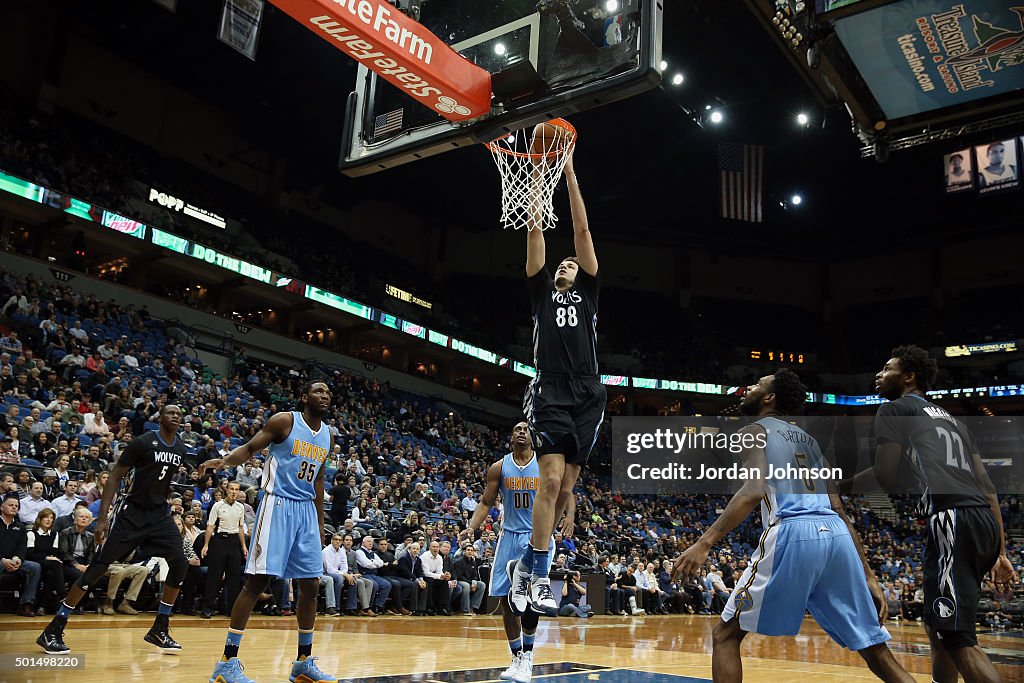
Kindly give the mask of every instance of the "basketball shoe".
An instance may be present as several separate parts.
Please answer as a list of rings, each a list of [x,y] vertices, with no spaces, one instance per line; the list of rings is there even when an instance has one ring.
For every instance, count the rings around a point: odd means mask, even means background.
[[[48,654],[67,654],[72,650],[64,643],[63,636],[63,626],[56,623],[56,619],[47,626],[47,628],[37,637],[36,643]]]
[[[514,656],[510,666],[499,674],[499,679],[507,681],[516,681],[518,671],[521,665],[522,659],[524,652],[521,651]]]
[[[316,666],[316,657],[310,656],[303,660],[294,662],[289,680],[293,683],[338,683],[338,678],[325,673]]]
[[[530,683],[532,678],[532,670],[534,658],[534,652],[531,650],[522,652],[520,663],[515,675],[514,683]]]
[[[153,626],[144,637],[145,641],[156,647],[164,654],[181,654],[182,646],[172,639],[166,627]]]
[[[506,565],[506,570],[510,583],[510,591],[508,595],[508,600],[513,612],[517,615],[521,615],[526,612],[530,602],[530,584],[531,574],[529,570],[524,571],[520,569],[521,560],[510,560]]]
[[[530,607],[535,611],[543,615],[550,617],[558,617],[558,606],[555,600],[550,587],[550,580],[547,576],[542,578],[533,578],[530,582],[530,590],[529,599]]]
[[[244,675],[242,665],[237,657],[233,657],[226,661],[217,661],[208,683],[254,683],[256,682]]]

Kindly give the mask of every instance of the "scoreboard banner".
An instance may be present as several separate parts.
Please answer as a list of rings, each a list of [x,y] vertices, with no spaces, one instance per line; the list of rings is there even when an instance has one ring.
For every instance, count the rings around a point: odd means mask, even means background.
[[[905,0],[834,21],[836,33],[887,117],[897,119],[1009,92],[1024,88],[1024,7],[1008,0]]]

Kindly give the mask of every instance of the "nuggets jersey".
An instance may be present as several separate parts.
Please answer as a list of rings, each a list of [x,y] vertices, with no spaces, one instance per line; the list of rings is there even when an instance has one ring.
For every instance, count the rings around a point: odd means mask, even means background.
[[[301,413],[292,411],[293,425],[288,436],[279,444],[270,444],[270,456],[265,466],[261,489],[276,496],[298,500],[311,500],[316,498],[313,483],[323,465],[331,447],[331,438],[329,429],[322,423],[320,429],[315,432],[305,423]]]
[[[532,532],[532,510],[534,499],[540,480],[539,466],[535,455],[526,466],[520,467],[515,461],[512,453],[508,453],[503,460],[501,475],[500,491],[503,503],[503,531],[513,533],[524,533],[528,534]]]
[[[835,514],[831,507],[828,492],[823,481],[812,479],[804,480],[794,477],[779,480],[770,476],[766,480],[766,494],[762,504],[762,521],[765,529],[780,519],[805,514]],[[824,464],[823,456],[815,439],[797,426],[773,417],[766,417],[756,422],[766,430],[766,458],[768,467],[773,471],[779,468],[821,468]]]

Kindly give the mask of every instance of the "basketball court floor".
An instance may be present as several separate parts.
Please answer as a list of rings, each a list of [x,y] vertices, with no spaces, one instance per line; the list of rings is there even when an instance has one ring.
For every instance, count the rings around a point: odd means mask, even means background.
[[[318,618],[314,649],[323,669],[355,683],[494,683],[510,659],[499,617],[493,616],[415,618]],[[711,680],[711,631],[718,617],[683,616],[627,617],[602,616],[589,619],[542,620],[538,633],[534,679],[543,683],[695,683]],[[108,683],[112,681],[141,680],[178,683],[206,681],[224,642],[227,618],[173,617],[172,634],[185,648],[179,657],[158,654],[141,639],[152,622],[153,614],[136,617],[79,616],[71,621],[65,636],[73,655],[84,659],[79,668],[33,669],[15,668],[13,656],[42,656],[33,641],[47,620],[0,617],[0,680],[12,683]],[[812,620],[806,619],[799,635],[793,638],[747,637],[743,647],[745,682],[813,681],[817,683],[875,680],[856,654],[838,648]],[[295,617],[252,617],[240,653],[247,674],[258,682],[286,680],[296,650]],[[1005,682],[1024,681],[1024,631],[980,635],[980,640]],[[889,626],[897,658],[919,681],[930,682],[927,638],[919,623]]]

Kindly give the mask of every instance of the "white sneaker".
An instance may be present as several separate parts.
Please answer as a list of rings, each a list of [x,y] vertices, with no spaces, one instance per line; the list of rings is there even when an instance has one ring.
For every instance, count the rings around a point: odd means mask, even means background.
[[[503,671],[498,675],[501,680],[514,681],[521,666],[522,657],[524,653],[521,651],[514,656],[510,665],[507,669]]]
[[[516,672],[514,683],[530,683],[532,678],[532,671],[534,656],[534,652],[532,651],[523,651],[520,658],[519,667]]]
[[[519,560],[510,560],[506,566],[506,572],[509,578],[511,587],[508,596],[508,600],[514,613],[518,615],[525,613],[530,604],[530,585],[531,573],[527,571],[520,571],[518,568]]]
[[[530,606],[535,611],[543,615],[554,617],[558,617],[558,606],[551,591],[549,578],[546,577],[533,580],[530,586]]]

